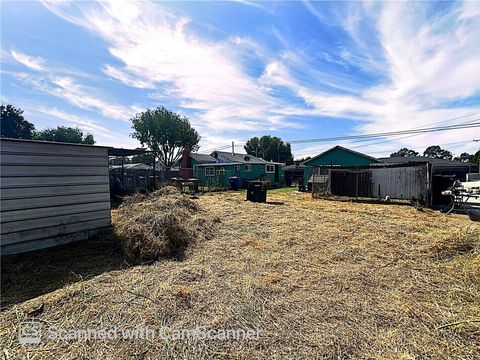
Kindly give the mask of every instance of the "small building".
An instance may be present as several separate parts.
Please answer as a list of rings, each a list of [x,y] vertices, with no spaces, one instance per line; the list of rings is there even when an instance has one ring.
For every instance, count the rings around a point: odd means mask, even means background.
[[[328,169],[324,169],[320,166],[333,167],[337,167],[367,166],[373,163],[378,163],[377,159],[372,157],[346,148],[338,145],[325,151],[314,157],[304,162],[303,161],[304,169],[303,181],[310,190],[313,179],[312,175],[315,175],[315,182],[326,182],[328,177]],[[315,169],[315,174],[313,173],[313,169]]]
[[[0,138],[0,239],[1,255],[16,254],[83,240],[111,226],[109,175],[109,156],[124,156],[141,150],[132,150],[90,145],[15,139]]]
[[[1,248],[2,255],[20,253],[86,239],[97,232],[111,226],[108,163],[108,154],[109,148],[98,146],[2,138],[0,142],[1,152],[0,160],[1,170],[0,198]]]
[[[285,185],[285,178],[282,163],[274,162],[270,162],[252,155],[233,153],[229,152],[213,151],[210,155],[194,153],[189,153],[188,167],[193,168],[193,176],[199,179],[200,186],[214,188],[226,188],[230,187],[230,177],[238,177],[242,188],[246,188],[249,180],[255,180],[259,179],[267,181],[273,186],[279,187]]]

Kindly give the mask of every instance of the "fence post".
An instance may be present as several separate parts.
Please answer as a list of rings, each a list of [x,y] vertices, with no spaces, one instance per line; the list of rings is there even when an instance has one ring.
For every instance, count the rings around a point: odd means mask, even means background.
[[[356,198],[358,198],[358,186],[359,176],[359,172],[357,168],[356,173],[356,188],[355,190]]]

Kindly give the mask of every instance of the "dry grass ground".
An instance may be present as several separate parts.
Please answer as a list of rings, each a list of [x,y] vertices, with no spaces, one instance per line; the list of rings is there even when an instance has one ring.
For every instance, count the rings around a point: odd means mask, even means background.
[[[133,358],[237,358],[242,359],[265,358],[306,358],[472,359],[480,357],[480,227],[459,216],[446,217],[430,210],[419,211],[407,206],[350,203],[311,199],[309,195],[275,190],[269,194],[269,201],[284,204],[256,204],[243,201],[244,193],[220,193],[205,195],[195,201],[213,217],[220,217],[215,236],[189,247],[183,259],[162,260],[150,265],[128,266],[116,250],[109,250],[107,262],[96,255],[79,257],[87,244],[59,250],[46,264],[44,258],[36,257],[37,265],[22,265],[22,259],[12,264],[2,277],[4,308],[1,314],[1,344],[6,358],[116,359]],[[41,304],[45,306],[38,318],[62,328],[91,328],[148,326],[155,329],[165,326],[190,329],[202,325],[213,329],[260,328],[260,339],[250,341],[187,340],[183,341],[161,340],[46,341],[40,345],[20,346],[17,340],[18,323]],[[73,268],[76,276],[67,280],[60,276],[60,269],[67,273]],[[49,273],[62,279],[55,290],[56,280],[49,284]],[[25,273],[31,266],[40,268],[36,275]],[[29,284],[39,291],[28,292],[23,284]],[[32,284],[31,276],[36,276],[37,285]]]

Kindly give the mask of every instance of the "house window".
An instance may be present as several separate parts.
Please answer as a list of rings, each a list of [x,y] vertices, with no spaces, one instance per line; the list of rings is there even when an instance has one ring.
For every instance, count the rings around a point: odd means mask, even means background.
[[[193,168],[193,173],[194,177],[197,177],[198,175],[198,169],[197,165],[194,165]]]
[[[215,174],[215,168],[213,167],[205,167],[205,176],[214,176]]]
[[[234,170],[236,171],[240,171],[240,165],[234,165]]]
[[[329,171],[329,169],[324,167],[314,167],[313,172],[314,175],[328,175]]]
[[[217,176],[218,175],[223,175],[225,174],[225,170],[224,167],[222,167],[218,169],[216,171]]]
[[[275,173],[275,165],[273,164],[267,164],[266,167],[266,173]]]
[[[251,171],[252,169],[252,165],[245,165],[245,171]]]

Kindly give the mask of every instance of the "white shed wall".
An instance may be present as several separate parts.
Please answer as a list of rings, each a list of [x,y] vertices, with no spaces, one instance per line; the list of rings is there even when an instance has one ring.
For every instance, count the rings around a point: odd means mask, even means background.
[[[34,250],[85,239],[102,229],[111,226],[108,166],[108,149],[103,147],[4,139],[0,139],[0,224],[1,254],[5,255]]]

